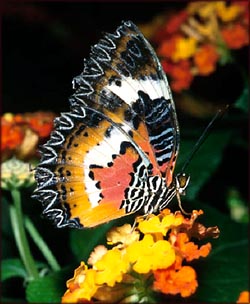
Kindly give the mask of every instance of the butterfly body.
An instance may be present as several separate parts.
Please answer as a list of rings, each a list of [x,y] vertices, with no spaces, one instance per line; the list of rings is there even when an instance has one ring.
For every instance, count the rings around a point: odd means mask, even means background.
[[[57,227],[92,227],[123,216],[140,211],[145,214],[157,212],[165,208],[176,194],[176,182],[173,173],[179,148],[179,129],[174,105],[168,83],[159,61],[152,48],[134,24],[128,21],[123,23],[114,34],[107,34],[92,48],[90,58],[85,63],[83,73],[72,80],[75,92],[70,99],[71,110],[55,120],[55,128],[49,140],[41,149],[41,160],[36,170],[37,188],[33,196],[43,203],[44,209],[43,213],[54,221]]]

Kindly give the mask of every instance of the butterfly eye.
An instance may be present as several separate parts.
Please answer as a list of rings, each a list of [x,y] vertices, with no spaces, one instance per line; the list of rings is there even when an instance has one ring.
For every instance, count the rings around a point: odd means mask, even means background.
[[[188,185],[190,178],[190,176],[185,174],[186,173],[179,173],[178,175],[177,173],[176,180],[176,190],[180,193],[178,194],[183,194],[183,195],[185,194],[185,190]]]

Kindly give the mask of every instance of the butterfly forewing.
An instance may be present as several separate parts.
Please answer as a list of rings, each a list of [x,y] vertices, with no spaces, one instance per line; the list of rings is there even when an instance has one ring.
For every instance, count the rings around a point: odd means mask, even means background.
[[[125,22],[112,34],[107,34],[92,48],[89,59],[85,61],[83,73],[72,80],[75,93],[70,97],[71,111],[63,114],[55,120],[55,131],[51,134],[51,138],[43,147],[41,152],[42,156],[41,161],[36,170],[37,187],[34,196],[44,204],[44,213],[47,217],[52,218],[58,227],[68,226],[75,227],[91,227],[139,210],[150,212],[159,208],[157,199],[152,198],[152,190],[160,189],[161,197],[168,195],[168,188],[172,181],[172,176],[179,146],[179,130],[174,106],[167,80],[156,55],[150,45],[132,22]]]
[[[72,104],[81,103],[85,96],[92,102],[90,106],[93,106],[93,101],[114,113],[120,111],[119,116],[122,120],[124,124],[128,124],[133,130],[137,130],[140,125],[144,125],[141,129],[146,128],[146,132],[141,132],[147,135],[145,139],[150,142],[150,147],[158,164],[158,168],[167,178],[167,184],[171,184],[175,160],[179,147],[179,129],[176,116],[175,108],[168,83],[165,74],[153,49],[135,25],[131,22],[126,22],[118,28],[114,34],[107,34],[93,47],[90,55],[90,59],[86,61],[83,73],[74,79],[73,81],[77,89],[72,100]]]

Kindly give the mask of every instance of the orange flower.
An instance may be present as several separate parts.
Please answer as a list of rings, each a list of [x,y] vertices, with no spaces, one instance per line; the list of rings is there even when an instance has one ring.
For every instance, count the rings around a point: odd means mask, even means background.
[[[166,19],[165,14],[165,24],[157,30],[152,37],[152,41],[157,45],[157,53],[161,59],[164,71],[170,76],[172,91],[179,92],[189,88],[195,76],[199,75],[206,76],[214,72],[217,66],[217,62],[222,65],[230,62],[232,58],[229,49],[238,49],[250,43],[248,31],[249,25],[249,7],[248,2],[240,1],[234,2],[227,5],[223,1],[211,2],[198,2],[189,3],[186,8],[173,16]]]
[[[194,62],[198,69],[199,74],[202,75],[208,75],[212,73],[215,69],[216,68],[216,64],[219,58],[219,55],[216,50],[214,46],[206,44],[206,45],[201,46],[199,50],[195,53],[194,58]]]
[[[184,266],[177,270],[172,267],[165,269],[159,269],[154,272],[154,276],[155,280],[153,286],[154,290],[167,294],[177,295],[179,293],[183,297],[187,297],[195,292],[198,285],[196,277],[196,273],[192,267],[188,266]]]
[[[238,299],[236,303],[242,304],[246,304],[250,303],[250,292],[248,291],[244,291],[242,292],[241,292]]]
[[[177,42],[179,38],[179,36],[174,36],[168,39],[169,40],[164,40],[159,47],[157,52],[159,56],[163,57],[170,58],[172,57],[176,50],[177,44]]]
[[[172,79],[171,86],[171,87],[175,92],[179,92],[185,89],[189,88],[190,85],[193,79],[193,76],[190,69],[191,67],[191,63],[187,60],[183,60],[178,63],[179,64],[175,64],[167,63],[168,62],[163,63],[163,67],[166,73],[168,73],[168,71]]]
[[[209,253],[211,249],[211,244],[209,243],[206,244],[200,247],[200,248],[192,242],[190,242],[187,233],[178,233],[175,237],[176,240],[174,244],[176,246],[176,250],[182,257],[186,259],[186,261],[190,261],[194,259],[198,259],[200,257],[206,257]]]
[[[1,141],[2,159],[4,160],[14,155],[21,159],[26,159],[34,155],[37,149],[39,138],[43,138],[48,136],[52,130],[53,126],[53,120],[55,116],[52,112],[36,112],[35,113],[15,114],[9,113],[5,113],[1,118],[2,127],[1,132]]]
[[[247,45],[249,43],[249,39],[248,32],[247,28],[243,26],[240,24],[235,24],[230,27],[226,28],[224,28],[221,32],[222,36],[225,42],[229,48],[234,49],[238,49],[242,47]]]
[[[1,135],[1,149],[3,150],[10,149],[10,150],[20,145],[24,137],[24,132],[20,126],[13,126],[12,122],[10,122],[3,118],[2,120]]]

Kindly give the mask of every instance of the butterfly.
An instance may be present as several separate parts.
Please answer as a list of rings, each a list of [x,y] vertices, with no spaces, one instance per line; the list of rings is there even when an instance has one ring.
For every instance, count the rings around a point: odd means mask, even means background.
[[[175,196],[183,193],[189,181],[189,177],[182,172],[174,176],[174,170],[179,148],[179,127],[176,114],[175,106],[167,79],[157,56],[152,47],[137,27],[130,21],[125,21],[119,26],[114,33],[107,33],[91,49],[89,59],[84,60],[84,68],[81,74],[73,79],[74,94],[69,98],[70,110],[54,120],[54,128],[48,141],[40,148],[41,158],[35,170],[35,177],[37,184],[33,197],[42,203],[44,216],[52,220],[57,227],[71,227],[78,228],[93,227],[124,216],[138,212],[146,215],[159,212],[165,208]]]

